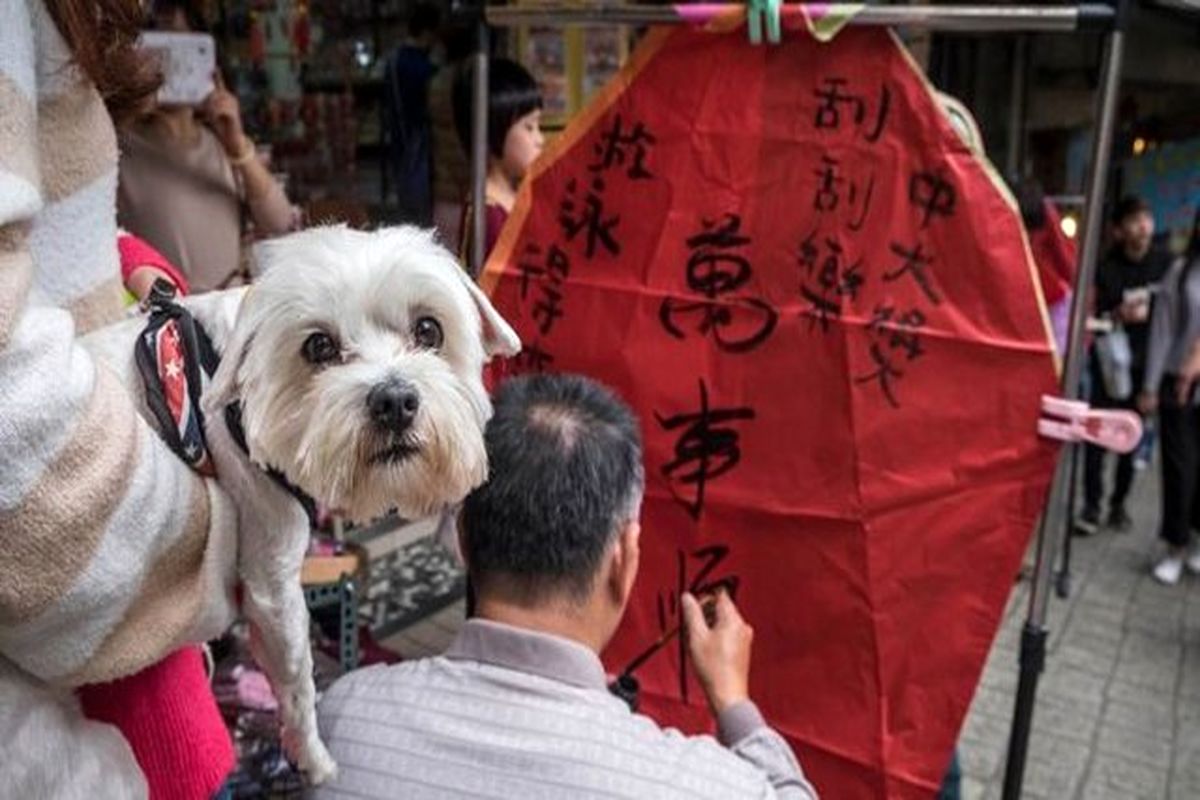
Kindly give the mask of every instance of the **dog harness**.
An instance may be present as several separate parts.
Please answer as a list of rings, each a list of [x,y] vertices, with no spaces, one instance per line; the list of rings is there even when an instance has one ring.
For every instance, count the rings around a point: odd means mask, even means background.
[[[149,312],[148,324],[135,345],[136,362],[144,384],[147,403],[158,423],[161,436],[175,454],[204,477],[215,477],[215,469],[208,450],[200,401],[205,382],[210,380],[220,362],[210,339],[186,309],[175,301],[175,287],[165,280],[155,280],[146,302]]]
[[[200,399],[205,386],[216,372],[220,359],[208,335],[188,310],[175,301],[175,287],[167,280],[157,279],[144,303],[150,312],[147,325],[135,344],[135,359],[144,384],[147,402],[158,423],[160,435],[176,455],[204,477],[215,477],[216,473],[207,442]],[[296,499],[314,524],[318,514],[315,500],[290,482],[282,472],[273,467],[261,467],[272,480]],[[241,404],[236,401],[225,407],[224,418],[232,439],[248,457],[249,451],[242,420]]]

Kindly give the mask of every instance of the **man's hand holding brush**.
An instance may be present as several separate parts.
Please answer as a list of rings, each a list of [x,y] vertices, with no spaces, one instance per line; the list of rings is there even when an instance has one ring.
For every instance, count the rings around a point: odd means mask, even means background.
[[[703,603],[689,593],[684,593],[681,598],[684,626],[688,650],[698,678],[714,714],[719,715],[726,709],[749,698],[749,676],[753,630],[742,617],[726,591],[721,588],[712,601]]]

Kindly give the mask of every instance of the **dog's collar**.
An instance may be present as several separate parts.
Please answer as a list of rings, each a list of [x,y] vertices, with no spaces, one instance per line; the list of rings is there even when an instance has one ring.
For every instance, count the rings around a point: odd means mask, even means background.
[[[308,516],[311,524],[315,526],[317,521],[317,505],[315,500],[301,489],[290,482],[281,470],[269,466],[259,467],[278,485],[299,502]],[[242,411],[240,402],[234,401],[225,407],[224,413],[226,425],[231,437],[240,449],[249,457],[249,451],[242,419]]]
[[[147,403],[158,423],[160,435],[176,455],[205,477],[214,477],[215,471],[205,432],[205,423],[200,401],[203,385],[211,379],[220,363],[220,357],[203,327],[185,307],[176,302],[174,285],[159,278],[154,284],[143,306],[150,312],[147,325],[135,344],[135,359],[144,384]],[[316,524],[316,501],[289,481],[280,470],[268,466],[262,470],[301,504],[312,524]],[[235,402],[225,407],[225,421],[231,437],[241,450],[249,457],[240,404]]]

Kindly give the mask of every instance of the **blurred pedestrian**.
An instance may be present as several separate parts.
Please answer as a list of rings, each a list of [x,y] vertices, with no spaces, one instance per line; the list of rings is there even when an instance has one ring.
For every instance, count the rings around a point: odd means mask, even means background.
[[[1187,251],[1171,267],[1154,302],[1149,336],[1145,374],[1138,400],[1139,411],[1148,415],[1157,410],[1159,415],[1162,456],[1162,495],[1160,535],[1167,545],[1167,553],[1154,567],[1153,576],[1167,586],[1178,583],[1185,568],[1200,575],[1200,549],[1191,548],[1192,530],[1200,526],[1200,414],[1194,385],[1180,379],[1180,375],[1194,346],[1200,339],[1200,213],[1198,209]]]
[[[426,1],[414,5],[409,16],[406,38],[387,61],[385,71],[385,120],[389,168],[396,183],[400,221],[425,226],[432,222],[432,168],[430,112],[428,95],[430,82],[436,71],[432,52],[438,40],[439,14],[437,7]]]
[[[1091,405],[1096,408],[1115,408],[1135,410],[1137,387],[1142,387],[1145,371],[1151,296],[1169,266],[1169,255],[1153,246],[1155,222],[1149,205],[1139,197],[1127,196],[1119,202],[1113,215],[1113,246],[1099,267],[1096,280],[1096,314],[1110,316],[1115,327],[1115,332],[1098,337],[1092,348],[1089,363],[1092,390]],[[1085,447],[1084,482],[1084,509],[1075,526],[1083,533],[1094,533],[1100,525],[1104,486],[1105,449],[1090,444]],[[1134,478],[1133,453],[1118,455],[1115,484],[1109,502],[1108,527],[1120,531],[1127,530],[1132,522],[1124,505]],[[1112,359],[1106,359],[1101,351],[1105,348],[1115,351],[1118,344],[1124,347],[1124,340],[1128,341],[1128,364],[1116,363],[1115,370],[1128,370],[1125,375],[1113,374]]]

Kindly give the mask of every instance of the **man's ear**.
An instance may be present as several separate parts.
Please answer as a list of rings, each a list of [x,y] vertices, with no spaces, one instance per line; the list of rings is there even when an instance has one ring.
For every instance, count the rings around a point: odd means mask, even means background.
[[[640,564],[640,523],[635,519],[627,523],[618,534],[612,550],[607,591],[615,604],[624,608],[632,592]]]

